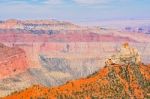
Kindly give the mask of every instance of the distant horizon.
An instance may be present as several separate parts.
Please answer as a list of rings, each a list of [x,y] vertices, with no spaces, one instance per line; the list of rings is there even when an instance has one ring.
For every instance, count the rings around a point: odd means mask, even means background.
[[[73,22],[88,21],[107,20],[126,19],[145,19],[150,18],[150,12],[149,14],[150,8],[150,0],[87,0],[39,0],[1,0],[0,5],[1,6],[0,13],[1,13],[0,20],[11,19],[9,18],[16,19],[49,19],[64,20],[68,20]]]
[[[7,18],[5,19],[0,19],[0,21],[14,20],[19,20],[23,21],[30,20],[53,20],[60,21],[73,22],[93,22],[97,21],[95,22],[101,21],[99,22],[108,21],[127,21],[125,20],[129,21],[130,19],[130,21],[143,20],[150,20],[150,18],[143,18],[131,19],[133,18],[125,19],[107,19],[93,20],[95,19],[91,20],[81,20],[77,21],[67,20],[66,18],[66,20],[51,18],[43,18],[45,19],[38,18],[40,19],[28,18],[24,19],[18,18]]]
[[[8,18],[10,19],[0,20],[0,21],[15,20],[24,21],[28,21],[26,20],[31,21],[29,20],[33,21],[37,21],[42,20],[42,21],[49,20],[49,21],[51,20],[63,22],[68,22],[82,26],[98,26],[110,28],[114,28],[118,27],[117,28],[129,26],[133,27],[144,26],[150,26],[150,20],[149,18],[145,19],[112,19],[106,20],[108,19],[104,20],[97,20],[93,21],[95,20],[91,21],[87,20],[88,21],[78,21],[64,20],[50,19],[52,18],[46,19],[20,19]]]

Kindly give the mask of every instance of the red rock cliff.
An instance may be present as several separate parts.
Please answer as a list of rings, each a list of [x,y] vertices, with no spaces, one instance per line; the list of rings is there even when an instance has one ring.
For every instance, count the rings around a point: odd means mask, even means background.
[[[2,44],[0,44],[0,79],[4,78],[8,76],[16,74],[22,71],[26,70],[28,65],[27,64],[26,57],[25,53],[22,49],[13,47],[11,48],[6,46]]]

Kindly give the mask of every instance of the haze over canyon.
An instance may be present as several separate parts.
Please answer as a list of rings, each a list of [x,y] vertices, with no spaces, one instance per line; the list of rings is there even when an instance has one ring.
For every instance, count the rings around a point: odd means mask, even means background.
[[[54,20],[24,20],[8,19],[10,20],[0,21],[0,84],[0,97],[7,96],[14,92],[18,92],[27,88],[35,89],[38,87],[43,89],[43,86],[48,87],[60,86],[71,80],[74,80],[89,77],[87,76],[92,75],[96,72],[96,75],[90,77],[84,80],[79,86],[85,86],[80,89],[88,88],[86,89],[91,91],[93,86],[97,86],[97,82],[90,85],[90,82],[94,82],[88,79],[103,79],[102,76],[111,80],[113,76],[106,75],[110,73],[115,76],[118,75],[115,81],[118,79],[123,82],[119,82],[120,86],[128,83],[121,79],[125,78],[118,78],[123,75],[118,72],[122,70],[118,65],[115,67],[108,67],[104,69],[106,59],[118,51],[120,47],[124,42],[128,42],[132,46],[136,47],[140,53],[142,60],[144,64],[150,64],[150,38],[149,27],[144,27],[146,26],[136,28],[129,25],[119,29],[107,27],[95,26],[90,26],[78,25],[70,22]],[[143,79],[146,79],[142,82],[149,82],[149,68],[142,64],[136,71],[139,71],[139,75],[144,75]],[[53,92],[59,96],[57,97],[65,97],[65,92],[61,92],[57,94],[57,87],[53,90],[50,89],[50,94]],[[127,85],[122,89],[126,91],[122,95],[128,94],[129,95],[138,97],[137,93],[128,93],[126,89],[129,86]],[[140,95],[144,98],[145,93],[141,93],[145,90],[147,95],[148,91],[145,87],[141,87],[144,89],[139,90]],[[75,91],[71,90],[69,95],[75,95],[79,89],[71,88],[76,90]],[[135,71],[131,71],[132,67],[128,67],[129,76]],[[136,75],[132,78],[137,78],[139,83],[139,79],[136,73],[132,74]],[[73,84],[78,85],[78,81],[73,82]],[[111,83],[106,79],[105,79],[108,85]],[[42,85],[42,87],[36,86],[30,87],[34,85]],[[85,96],[85,93],[81,91],[81,95]],[[98,87],[102,89],[103,82],[102,80],[102,85]],[[105,73],[97,72],[99,71],[106,71]],[[91,86],[90,88],[84,87],[89,85]],[[141,86],[141,84],[137,84],[137,86]],[[64,85],[66,86],[70,86],[69,84]],[[19,94],[20,97],[24,94]],[[134,85],[134,82],[130,83]],[[46,87],[44,90],[48,90]],[[114,72],[111,71],[113,68]],[[65,87],[64,89],[69,90]],[[119,84],[115,82],[114,84]],[[92,89],[96,91],[97,89]],[[131,88],[132,90],[135,88]],[[73,92],[74,94],[70,93]],[[88,82],[88,83],[83,82]]]

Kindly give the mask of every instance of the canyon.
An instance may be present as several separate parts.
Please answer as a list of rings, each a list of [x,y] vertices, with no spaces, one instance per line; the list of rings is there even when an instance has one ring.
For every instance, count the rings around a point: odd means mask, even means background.
[[[150,46],[149,42],[150,36],[149,34],[140,33],[124,31],[119,30],[115,29],[96,27],[79,26],[72,23],[68,22],[53,20],[20,20],[10,19],[12,20],[0,21],[0,42],[9,48],[12,52],[12,56],[17,55],[8,61],[8,67],[12,67],[9,71],[4,72],[2,67],[7,67],[2,65],[0,68],[1,72],[0,73],[2,75],[0,78],[0,97],[7,96],[13,92],[22,90],[36,84],[40,84],[49,87],[63,85],[68,81],[82,78],[92,74],[105,66],[105,60],[110,56],[117,51],[120,45],[124,42],[129,42],[131,45],[136,47],[139,51],[142,57],[142,62],[149,64],[150,58],[149,59],[150,53]],[[8,52],[2,50],[2,53],[7,55]],[[2,57],[6,61],[8,57]]]

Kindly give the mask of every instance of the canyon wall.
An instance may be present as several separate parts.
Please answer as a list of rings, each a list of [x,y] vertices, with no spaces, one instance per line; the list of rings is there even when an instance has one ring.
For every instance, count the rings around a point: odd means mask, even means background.
[[[18,48],[14,48],[13,46],[12,48],[8,47],[4,46],[6,45],[0,44],[0,55],[1,53],[0,62],[0,79],[4,78],[8,76],[16,74],[22,71],[25,71],[26,70],[28,66],[25,53],[22,49]]]
[[[149,42],[150,37],[148,34],[138,33],[133,33],[112,29],[103,28],[97,27],[84,27],[80,26],[67,22],[52,20],[28,20],[24,21],[18,20],[7,20],[5,21],[0,21],[0,42],[7,46],[1,45],[0,46],[0,97],[5,96],[15,91],[21,90],[30,86],[34,84],[41,84],[45,86],[54,86],[61,85],[67,82],[67,81],[85,77],[97,71],[105,66],[105,59],[109,57],[117,51],[119,46],[124,42],[128,42],[132,45],[136,47],[139,51],[143,59],[142,62],[146,63],[150,63],[150,46]]]

